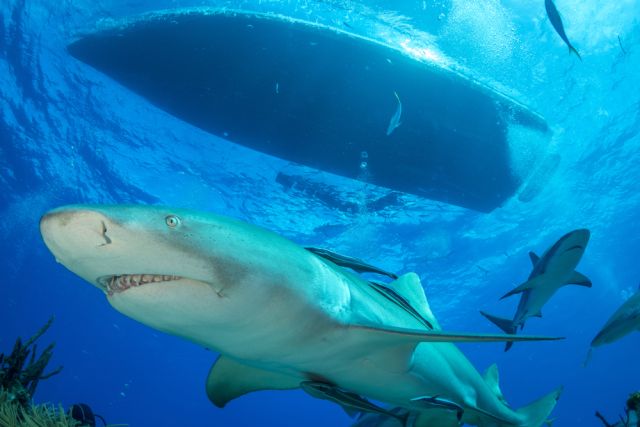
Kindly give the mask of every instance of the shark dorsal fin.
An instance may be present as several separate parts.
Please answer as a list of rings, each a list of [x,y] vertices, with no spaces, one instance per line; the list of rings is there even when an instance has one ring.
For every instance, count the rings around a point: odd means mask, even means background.
[[[435,330],[439,330],[440,327],[438,322],[431,310],[419,277],[416,273],[406,273],[390,284],[389,287],[395,290],[408,301],[411,306],[415,308],[422,317],[429,321]]]
[[[589,278],[582,274],[577,271],[574,271],[572,275],[566,283],[567,284],[571,284],[588,287],[592,287],[592,284]]]
[[[533,251],[529,251],[529,256],[533,266],[535,267],[538,262],[539,262],[540,258],[538,255],[536,255]]]
[[[485,382],[489,388],[499,400],[506,404],[507,404],[506,400],[500,388],[499,383],[499,375],[497,365],[494,363],[485,371],[483,376]]]
[[[243,364],[231,358],[221,355],[214,363],[210,371],[206,381],[206,391],[209,398],[217,407],[224,407],[227,403],[236,398],[248,393],[261,390],[281,390],[298,388],[300,383],[304,379],[271,371],[261,369]]]

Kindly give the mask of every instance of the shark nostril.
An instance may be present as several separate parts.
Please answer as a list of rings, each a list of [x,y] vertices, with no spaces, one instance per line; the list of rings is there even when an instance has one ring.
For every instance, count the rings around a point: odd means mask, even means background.
[[[102,235],[105,240],[106,244],[105,242],[103,245],[110,244],[112,243],[111,239],[107,236],[107,229],[106,225],[104,221],[102,221]]]

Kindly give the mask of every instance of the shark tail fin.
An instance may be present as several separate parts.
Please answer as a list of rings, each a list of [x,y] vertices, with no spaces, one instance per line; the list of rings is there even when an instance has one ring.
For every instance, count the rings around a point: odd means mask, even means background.
[[[497,326],[503,331],[508,334],[515,334],[517,331],[517,326],[512,320],[498,317],[487,313],[482,311],[480,311],[481,314]],[[509,350],[512,346],[514,342],[507,342],[505,346],[505,352]]]
[[[577,50],[571,45],[570,44],[568,45],[570,53],[574,53],[578,58],[581,62],[583,61],[581,56]]]
[[[526,406],[517,410],[517,414],[521,416],[523,420],[521,424],[517,424],[521,427],[539,427],[547,424],[549,416],[554,408],[559,398],[562,391],[562,387],[559,388]]]

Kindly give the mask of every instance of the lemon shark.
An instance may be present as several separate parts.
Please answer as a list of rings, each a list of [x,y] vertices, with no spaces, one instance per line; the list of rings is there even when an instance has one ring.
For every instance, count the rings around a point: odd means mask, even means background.
[[[228,217],[165,207],[138,206],[70,205],[46,213],[39,224],[44,241],[58,262],[103,292],[110,305],[123,314],[160,331],[179,336],[220,353],[207,378],[206,391],[211,401],[221,408],[234,399],[257,390],[298,389],[303,382],[325,383],[342,392],[332,394],[333,398],[346,392],[426,415],[431,411],[446,411],[458,423],[456,412],[445,406],[444,401],[462,410],[461,422],[482,426],[541,426],[560,397],[558,389],[520,410],[511,409],[501,396],[495,380],[485,380],[453,342],[525,341],[548,338],[442,332],[429,306],[417,274],[407,273],[388,285],[388,293],[350,271],[270,231]]]
[[[518,328],[524,328],[525,321],[530,317],[542,317],[542,308],[557,291],[564,285],[573,284],[588,287],[592,286],[591,281],[584,275],[575,270],[588,244],[590,233],[587,229],[577,229],[564,235],[540,257],[533,252],[528,253],[534,268],[526,281],[500,298],[503,299],[516,294],[522,294],[515,314],[512,320],[501,318],[482,311],[480,313],[508,334],[515,334]],[[514,342],[506,342],[505,351],[510,349]]]

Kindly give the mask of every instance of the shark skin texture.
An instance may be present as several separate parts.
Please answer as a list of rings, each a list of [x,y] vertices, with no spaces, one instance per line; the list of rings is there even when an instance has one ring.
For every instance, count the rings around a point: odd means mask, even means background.
[[[586,229],[578,229],[565,234],[548,249],[541,257],[532,252],[529,253],[533,268],[526,282],[525,282],[500,298],[503,299],[520,293],[521,297],[512,320],[494,316],[483,311],[479,312],[507,334],[515,334],[518,328],[523,329],[527,319],[531,317],[542,317],[542,308],[560,288],[566,285],[576,285],[591,288],[592,284],[588,278],[575,270],[585,251],[590,237],[590,232]],[[512,346],[513,342],[506,342],[505,351],[509,350]]]
[[[194,342],[221,353],[207,377],[207,395],[219,407],[251,391],[299,388],[302,382],[327,383],[336,399],[343,395],[364,406],[356,395],[417,413],[416,425],[421,425],[419,417],[441,413],[452,419],[450,426],[461,422],[481,426],[540,426],[546,421],[559,396],[559,389],[516,411],[507,406],[497,384],[497,372],[484,379],[453,342],[530,341],[550,338],[443,332],[429,306],[417,274],[408,272],[387,286],[394,292],[381,291],[382,284],[376,285],[270,231],[228,217],[168,207],[142,206],[70,205],[46,213],[39,224],[43,240],[58,262],[103,292],[109,303],[119,312],[153,328]]]

